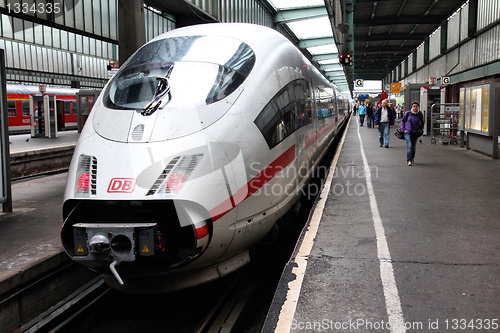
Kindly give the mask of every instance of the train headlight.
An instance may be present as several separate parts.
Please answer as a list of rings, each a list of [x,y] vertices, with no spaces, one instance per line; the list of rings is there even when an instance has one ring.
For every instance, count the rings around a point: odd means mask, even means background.
[[[89,187],[89,179],[90,177],[88,172],[84,172],[77,180],[75,192],[78,193],[88,193]]]
[[[158,194],[171,196],[177,194],[183,187],[202,158],[203,154],[197,154],[195,155],[186,155],[178,156],[172,159],[153,185],[147,194],[147,195]]]
[[[165,192],[172,193],[176,193],[180,191],[184,185],[186,181],[184,175],[178,172],[175,172],[168,176],[168,177],[165,183]]]
[[[77,171],[76,174],[75,195],[79,197],[89,197],[96,194],[97,168],[97,159],[93,156],[83,155],[83,154],[79,156]]]

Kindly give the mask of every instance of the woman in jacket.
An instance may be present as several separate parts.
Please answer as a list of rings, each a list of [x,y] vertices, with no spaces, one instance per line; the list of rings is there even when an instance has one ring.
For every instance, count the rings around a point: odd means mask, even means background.
[[[407,165],[410,166],[414,164],[414,160],[416,151],[416,145],[418,137],[423,133],[424,124],[424,120],[423,113],[419,109],[419,102],[413,102],[411,110],[406,112],[402,119],[401,124],[401,129],[404,133],[404,135],[407,145]]]

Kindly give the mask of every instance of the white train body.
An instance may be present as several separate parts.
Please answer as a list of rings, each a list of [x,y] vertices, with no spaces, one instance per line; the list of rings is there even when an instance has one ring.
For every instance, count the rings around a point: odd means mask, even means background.
[[[134,54],[107,85],[96,102],[78,142],[70,168],[64,202],[64,224],[62,238],[66,251],[73,259],[105,274],[107,283],[118,289],[140,292],[161,291],[199,284],[224,276],[249,262],[249,249],[266,235],[276,222],[298,199],[313,170],[347,114],[347,102],[288,40],[272,29],[254,25],[233,23],[201,25],[173,30],[149,42]]]

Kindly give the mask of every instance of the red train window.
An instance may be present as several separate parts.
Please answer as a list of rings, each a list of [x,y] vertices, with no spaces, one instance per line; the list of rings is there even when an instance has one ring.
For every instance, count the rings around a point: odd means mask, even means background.
[[[8,116],[11,117],[16,117],[16,102],[14,101],[8,101]]]
[[[25,117],[30,117],[30,110],[29,101],[22,101],[22,116]]]

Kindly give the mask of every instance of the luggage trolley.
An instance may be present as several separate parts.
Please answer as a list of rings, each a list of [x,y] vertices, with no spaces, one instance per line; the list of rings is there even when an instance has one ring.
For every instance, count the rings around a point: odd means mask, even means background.
[[[459,115],[459,103],[436,103],[431,106],[431,144],[435,144],[439,142],[443,144],[457,144],[459,141],[458,131]],[[439,109],[435,111],[434,107],[439,107]]]

